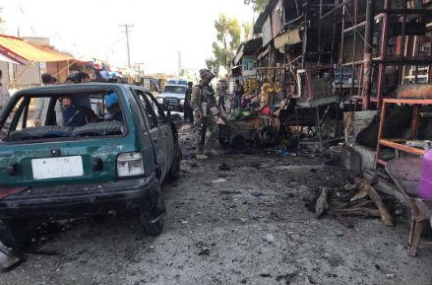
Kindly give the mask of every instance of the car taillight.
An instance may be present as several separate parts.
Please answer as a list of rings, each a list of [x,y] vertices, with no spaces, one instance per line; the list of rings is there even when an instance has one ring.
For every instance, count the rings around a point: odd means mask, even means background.
[[[117,160],[117,173],[118,177],[126,177],[143,175],[144,173],[144,165],[143,161],[142,154],[138,152],[132,152],[130,153],[123,153],[118,155]]]

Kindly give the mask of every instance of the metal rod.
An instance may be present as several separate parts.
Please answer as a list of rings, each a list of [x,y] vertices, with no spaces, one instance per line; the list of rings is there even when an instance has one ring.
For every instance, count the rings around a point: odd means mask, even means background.
[[[357,36],[355,28],[353,31],[352,56],[352,63],[355,61],[356,46],[357,40]],[[356,65],[352,64],[352,79],[351,83],[350,92],[350,97],[352,97],[353,96],[354,88],[355,67],[355,66]],[[357,11],[358,1],[356,0],[354,0],[354,23],[356,26],[357,22]]]
[[[390,15],[400,15],[398,14],[407,15],[418,15],[416,14],[423,15],[430,15],[432,14],[432,10],[430,9],[390,9],[386,8],[384,9],[379,9],[378,8],[377,13],[384,13]]]
[[[363,85],[361,97],[362,97],[362,109],[367,111],[370,107],[371,84],[373,68],[372,70],[372,55],[373,51],[372,47],[373,43],[374,15],[374,10],[375,0],[367,0],[366,13],[365,39],[364,48],[364,61],[363,68],[364,72],[363,77]]]
[[[321,153],[323,150],[323,146],[322,137],[321,128],[320,117],[319,108],[320,107],[316,106],[316,120],[318,136],[319,136],[320,149]]]
[[[335,41],[337,30],[337,21],[338,17],[337,13],[334,13],[334,18],[333,22],[331,48],[331,64],[333,65],[337,62],[335,54],[335,50],[336,40]],[[339,1],[340,0],[335,0],[335,6],[337,6]],[[334,78],[334,73],[333,76]]]
[[[342,3],[339,4],[333,9],[324,14],[320,19],[322,20],[327,17],[331,15],[337,11],[337,10],[341,8],[346,4],[347,0],[343,0]]]
[[[387,57],[388,40],[389,20],[389,15],[385,12],[382,21],[382,30],[381,28],[382,35],[381,39],[380,58],[382,61],[386,61]],[[377,92],[378,108],[382,105],[383,96],[383,92],[385,84],[385,77],[386,71],[384,62],[379,63],[378,71],[377,84]],[[388,9],[390,6],[390,0],[384,0],[384,10]]]
[[[346,3],[347,2],[343,1],[342,17],[342,21],[341,26],[342,24],[341,33],[341,37],[340,54],[340,58],[339,62],[340,66],[340,95],[343,96],[343,65],[344,57],[343,59],[344,53],[344,29],[345,25]]]
[[[322,25],[322,21],[320,20],[322,16],[323,8],[323,0],[320,0],[319,14],[318,29],[318,40],[317,51],[319,54],[318,65],[320,65],[321,61],[321,41]]]
[[[304,29],[302,45],[302,69],[305,69],[305,58],[307,51],[307,45],[308,29],[307,14],[306,10],[308,9],[308,0],[307,0],[305,4],[304,11]]]

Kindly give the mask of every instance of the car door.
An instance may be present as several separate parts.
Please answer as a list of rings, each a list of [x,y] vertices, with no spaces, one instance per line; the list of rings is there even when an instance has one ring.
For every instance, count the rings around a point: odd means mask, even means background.
[[[174,137],[171,123],[164,113],[161,107],[157,102],[155,98],[151,94],[146,92],[145,95],[146,99],[150,104],[157,119],[160,130],[162,134],[163,144],[164,150],[166,155],[166,159],[167,171],[169,171],[173,163],[175,154],[174,141]]]
[[[146,99],[146,95],[143,91],[138,89],[134,89],[133,91],[144,115],[146,115],[149,126],[149,133],[155,152],[156,161],[160,169],[161,173],[161,180],[163,180],[170,166],[171,165],[167,165],[167,161],[165,152],[164,139],[163,133],[159,127],[158,118],[153,110],[152,106],[148,100]]]

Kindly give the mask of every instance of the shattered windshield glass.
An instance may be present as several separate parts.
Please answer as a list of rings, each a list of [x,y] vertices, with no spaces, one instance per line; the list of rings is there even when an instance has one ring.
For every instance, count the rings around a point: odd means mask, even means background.
[[[61,138],[102,136],[115,135],[122,135],[124,132],[124,118],[121,106],[119,102],[118,95],[113,91],[108,92],[104,91],[99,93],[83,94],[84,93],[40,96],[34,95],[26,95],[17,100],[14,106],[5,118],[0,131],[0,139],[7,141],[16,141]]]

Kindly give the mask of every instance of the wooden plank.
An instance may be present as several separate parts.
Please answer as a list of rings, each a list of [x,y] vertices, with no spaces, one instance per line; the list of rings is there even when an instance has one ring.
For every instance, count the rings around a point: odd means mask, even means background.
[[[401,144],[396,143],[389,140],[381,139],[379,141],[380,146],[381,145],[382,145],[390,147],[394,149],[395,149],[406,152],[421,156],[424,156],[425,152],[425,150],[415,148],[411,147]]]
[[[432,100],[430,99],[401,99],[389,98],[385,98],[384,97],[383,102],[389,103],[400,104],[413,104],[432,105]]]
[[[378,136],[378,140],[376,152],[376,158],[375,165],[377,169],[379,157],[381,152],[381,144],[379,143],[382,138],[384,126],[384,123],[386,115],[386,109],[387,101],[384,101],[382,105],[379,125]]]
[[[377,164],[379,164],[385,166],[387,165],[387,161],[383,160],[378,158],[377,160]]]
[[[391,216],[379,194],[376,191],[369,183],[365,183],[364,185],[364,189],[372,200],[374,201],[380,213],[382,221],[383,224],[387,226],[392,226],[394,225]]]

